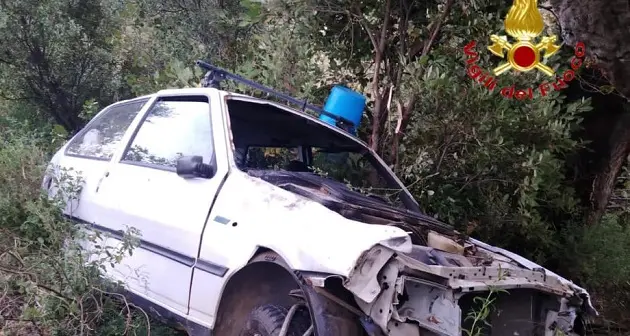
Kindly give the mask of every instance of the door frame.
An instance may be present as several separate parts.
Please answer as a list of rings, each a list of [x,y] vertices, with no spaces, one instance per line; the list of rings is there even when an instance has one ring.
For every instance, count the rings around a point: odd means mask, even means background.
[[[163,306],[179,315],[188,315],[190,311],[191,289],[195,272],[201,271],[212,275],[221,278],[228,272],[228,268],[212,261],[200,259],[202,240],[208,221],[217,198],[231,169],[228,157],[229,153],[227,137],[225,126],[225,116],[220,92],[215,90],[199,89],[191,89],[187,90],[166,90],[153,95],[145,104],[134,120],[121,140],[121,145],[115,152],[104,173],[103,179],[107,179],[110,171],[114,171],[122,165],[130,165],[146,169],[155,169],[176,174],[174,170],[149,165],[135,164],[123,161],[124,155],[132,143],[152,109],[161,98],[195,96],[199,97],[203,96],[208,99],[210,124],[212,130],[213,152],[211,159],[216,166],[216,173],[213,178],[220,179],[217,189],[208,205],[208,211],[205,215],[198,238],[196,252],[190,256],[168,249],[148,240],[140,239],[140,244],[137,248],[149,251],[162,257],[179,262],[191,268],[191,275],[187,290],[188,296],[185,310],[181,310],[150,297],[127,288],[128,292],[154,303]],[[122,232],[96,224],[94,228],[103,231],[107,231],[119,241],[122,237]],[[159,252],[164,249],[168,250],[168,256]],[[217,288],[218,292],[222,288]]]

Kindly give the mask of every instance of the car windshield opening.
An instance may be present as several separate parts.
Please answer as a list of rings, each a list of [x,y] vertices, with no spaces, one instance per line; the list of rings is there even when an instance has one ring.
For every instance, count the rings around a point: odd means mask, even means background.
[[[389,205],[410,210],[417,210],[417,205],[392,175],[364,144],[319,123],[311,118],[286,110],[265,102],[230,99],[228,104],[233,142],[235,147],[234,156],[238,168],[243,171],[281,171],[293,173],[319,177],[323,181],[335,181],[338,185]]]

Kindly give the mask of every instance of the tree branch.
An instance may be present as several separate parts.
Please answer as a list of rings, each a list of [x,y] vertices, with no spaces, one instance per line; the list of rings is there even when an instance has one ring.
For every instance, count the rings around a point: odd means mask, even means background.
[[[372,93],[375,99],[374,104],[372,127],[372,132],[370,140],[370,145],[372,149],[376,151],[379,146],[381,133],[381,129],[380,125],[382,117],[382,107],[383,97],[380,92],[380,78],[381,64],[383,59],[391,13],[391,0],[386,0],[383,23],[381,28],[381,32],[378,41],[378,48],[375,49],[374,62],[374,72],[372,82]]]
[[[394,135],[394,139],[392,145],[392,157],[394,162],[394,166],[397,167],[398,163],[398,152],[401,134],[405,128],[417,99],[417,93],[411,94],[400,110],[401,115]],[[447,0],[443,12],[430,26],[430,30],[429,39],[422,44],[421,53],[421,57],[427,56],[431,50],[436,39],[445,20],[450,14],[454,1],[455,0]],[[409,58],[409,62],[416,55],[418,51],[414,51],[414,47],[420,49],[417,42],[410,48],[413,56]],[[426,67],[421,67],[419,71],[418,77],[422,78]]]
[[[378,50],[378,43],[374,34],[371,30],[361,12],[361,10],[358,5],[358,3],[354,3],[353,5],[353,9],[355,13],[359,18],[359,23],[367,33],[369,38],[372,43],[374,50]]]
[[[411,43],[409,50],[408,56],[410,60],[411,60],[418,56],[419,53],[424,49],[425,41],[422,37],[418,37],[415,41]],[[432,28],[435,22],[431,22],[428,27],[429,31],[432,31]]]

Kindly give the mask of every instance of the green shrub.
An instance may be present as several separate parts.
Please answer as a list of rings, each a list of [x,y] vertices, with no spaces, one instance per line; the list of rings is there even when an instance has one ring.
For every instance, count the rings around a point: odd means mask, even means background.
[[[622,323],[630,323],[630,318],[627,313],[627,308],[630,304],[630,233],[630,219],[627,214],[609,213],[604,217],[599,225],[585,227],[577,226],[565,230],[562,235],[566,240],[559,251],[563,260],[562,267],[566,273],[571,275],[575,281],[586,287],[590,290],[597,308],[603,313],[605,318]]]
[[[65,219],[61,211],[66,201],[74,199],[80,191],[81,179],[79,173],[61,169],[55,176],[55,182],[61,192],[51,199],[41,192],[41,182],[49,155],[41,146],[45,141],[33,134],[21,135],[4,130],[0,139],[0,298],[4,313],[0,321],[0,331],[17,335],[45,334],[56,335],[109,335],[136,334],[147,335],[151,320],[145,314],[129,305],[119,295],[113,294],[114,284],[103,281],[101,276],[104,265],[116,263],[136,246],[136,231],[130,228],[120,248],[101,247],[89,253],[79,248],[78,239],[90,239],[94,242],[103,238],[100,234],[89,236],[76,224]]]

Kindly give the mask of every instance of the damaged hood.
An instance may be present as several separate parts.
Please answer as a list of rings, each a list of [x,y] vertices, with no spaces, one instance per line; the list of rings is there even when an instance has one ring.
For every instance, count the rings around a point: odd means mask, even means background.
[[[492,287],[506,290],[515,289],[529,289],[569,299],[578,299],[583,302],[583,308],[591,315],[598,315],[591,303],[590,296],[585,290],[566,279],[516,254],[467,237],[456,232],[452,227],[426,215],[393,206],[382,200],[353,191],[343,184],[311,173],[261,170],[247,172],[250,176],[258,178],[292,193],[316,202],[354,222],[393,226],[400,228],[409,234],[413,243],[410,251],[408,247],[396,251],[388,249],[390,253],[379,253],[378,263],[370,256],[375,249],[365,251],[356,263],[353,270],[362,270],[362,264],[369,260],[370,267],[378,271],[394,258],[401,267],[400,271],[410,277],[420,279],[431,279],[431,283],[463,293],[468,293],[485,291]],[[375,279],[366,279],[353,271],[348,277],[348,287],[363,302],[373,302],[380,292],[373,288],[368,290],[367,283],[373,283]]]
[[[249,170],[248,175],[258,178],[286,190],[321,204],[349,219],[371,224],[397,225],[408,231],[413,231],[421,225],[421,227],[445,234],[450,234],[454,232],[453,228],[449,225],[441,222],[430,216],[391,205],[386,201],[377,197],[373,197],[351,190],[344,184],[331,179],[325,178],[312,173],[264,170]],[[413,240],[421,244],[426,242]]]

